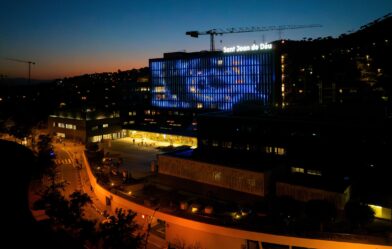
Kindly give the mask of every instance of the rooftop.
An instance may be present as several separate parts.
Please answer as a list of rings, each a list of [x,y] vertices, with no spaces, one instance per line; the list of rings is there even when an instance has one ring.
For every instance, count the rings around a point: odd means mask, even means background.
[[[237,155],[223,154],[208,154],[202,153],[197,149],[181,149],[171,152],[164,154],[169,156],[196,161],[224,166],[240,169],[253,171],[258,172],[263,172],[271,170],[276,167],[281,166],[280,162],[276,160],[272,160],[266,157],[260,158],[262,157],[240,157],[236,154]]]

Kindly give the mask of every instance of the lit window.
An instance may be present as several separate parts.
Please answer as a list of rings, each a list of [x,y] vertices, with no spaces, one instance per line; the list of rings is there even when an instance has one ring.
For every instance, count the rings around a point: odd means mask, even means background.
[[[197,103],[197,108],[199,109],[203,108],[203,104],[201,103]]]
[[[102,127],[104,128],[106,128],[110,125],[106,124],[103,124]]]
[[[57,136],[60,137],[65,138],[65,133],[57,133]]]
[[[103,139],[112,139],[112,134],[104,134],[103,137]]]
[[[265,152],[269,154],[272,153],[273,153],[274,149],[273,147],[269,146],[267,147],[265,147]]]
[[[215,181],[220,181],[221,179],[221,174],[223,173],[219,172],[213,172],[213,177]]]
[[[65,127],[64,123],[58,123],[58,127],[62,128],[66,128]]]
[[[67,129],[74,129],[75,130],[76,129],[76,125],[70,124],[66,124],[65,127]]]
[[[232,146],[232,142],[223,142],[222,145],[222,147],[230,149]]]
[[[291,167],[291,172],[294,173],[304,173],[304,171],[305,173],[304,168],[298,167]]]
[[[321,176],[321,174],[322,176],[321,171],[317,170],[309,170],[311,169],[307,170],[307,174],[312,175],[316,175]]]
[[[53,121],[53,127],[57,126],[56,125],[55,121],[54,123]]]
[[[165,92],[165,87],[163,86],[156,86],[154,90],[156,93],[160,93]]]
[[[252,178],[253,179],[248,179],[247,182],[248,180],[248,185],[251,187],[255,187],[256,185],[256,180]]]
[[[276,148],[277,150],[277,154],[280,155],[285,155],[285,153],[286,153],[284,148],[278,148],[280,147]]]

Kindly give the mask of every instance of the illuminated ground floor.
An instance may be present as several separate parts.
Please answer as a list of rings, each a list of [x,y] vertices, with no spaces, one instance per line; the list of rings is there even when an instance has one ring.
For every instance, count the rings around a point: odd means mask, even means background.
[[[127,130],[126,132],[126,136],[132,138],[130,139],[135,139],[135,143],[138,142],[150,144],[161,146],[183,146],[183,145],[193,147],[191,148],[196,148],[197,146],[197,139],[196,137],[192,137],[177,135],[168,134],[152,132],[141,131],[133,130]]]

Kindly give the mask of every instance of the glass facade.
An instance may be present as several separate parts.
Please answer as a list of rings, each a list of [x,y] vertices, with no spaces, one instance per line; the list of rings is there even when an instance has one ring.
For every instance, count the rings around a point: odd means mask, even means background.
[[[152,87],[151,91],[152,95],[152,105],[157,107],[180,108],[231,110],[234,104],[242,101],[255,100],[261,101],[266,105],[271,105],[274,101],[275,77],[275,68],[274,55],[273,51],[251,52],[231,54],[216,53],[206,54],[199,53],[191,54],[184,54],[182,58],[168,59],[154,59],[150,60],[151,79]]]

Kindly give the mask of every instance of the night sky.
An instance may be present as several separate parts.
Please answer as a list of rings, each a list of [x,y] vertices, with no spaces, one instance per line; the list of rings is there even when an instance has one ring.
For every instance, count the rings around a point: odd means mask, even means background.
[[[345,32],[358,29],[362,26],[392,11],[392,0],[326,0],[314,1],[295,0],[278,1],[250,0],[244,1],[222,0],[170,0],[110,1],[66,0],[62,1],[50,0],[21,0],[17,1],[5,0],[0,2],[0,74],[9,77],[27,77],[27,64],[4,60],[7,57],[38,62],[32,68],[32,78],[41,79],[49,79],[97,72],[125,70],[147,66],[149,58],[161,57],[164,52],[209,50],[209,36],[201,36],[196,39],[185,35],[185,31],[196,30],[203,31],[215,28],[309,24],[322,24],[323,28],[302,29],[284,31],[282,37],[286,39],[301,39],[306,36],[314,38],[329,36],[336,37]],[[254,42],[271,41],[278,39],[278,31],[231,34],[216,37],[217,48],[235,45],[248,45]]]

